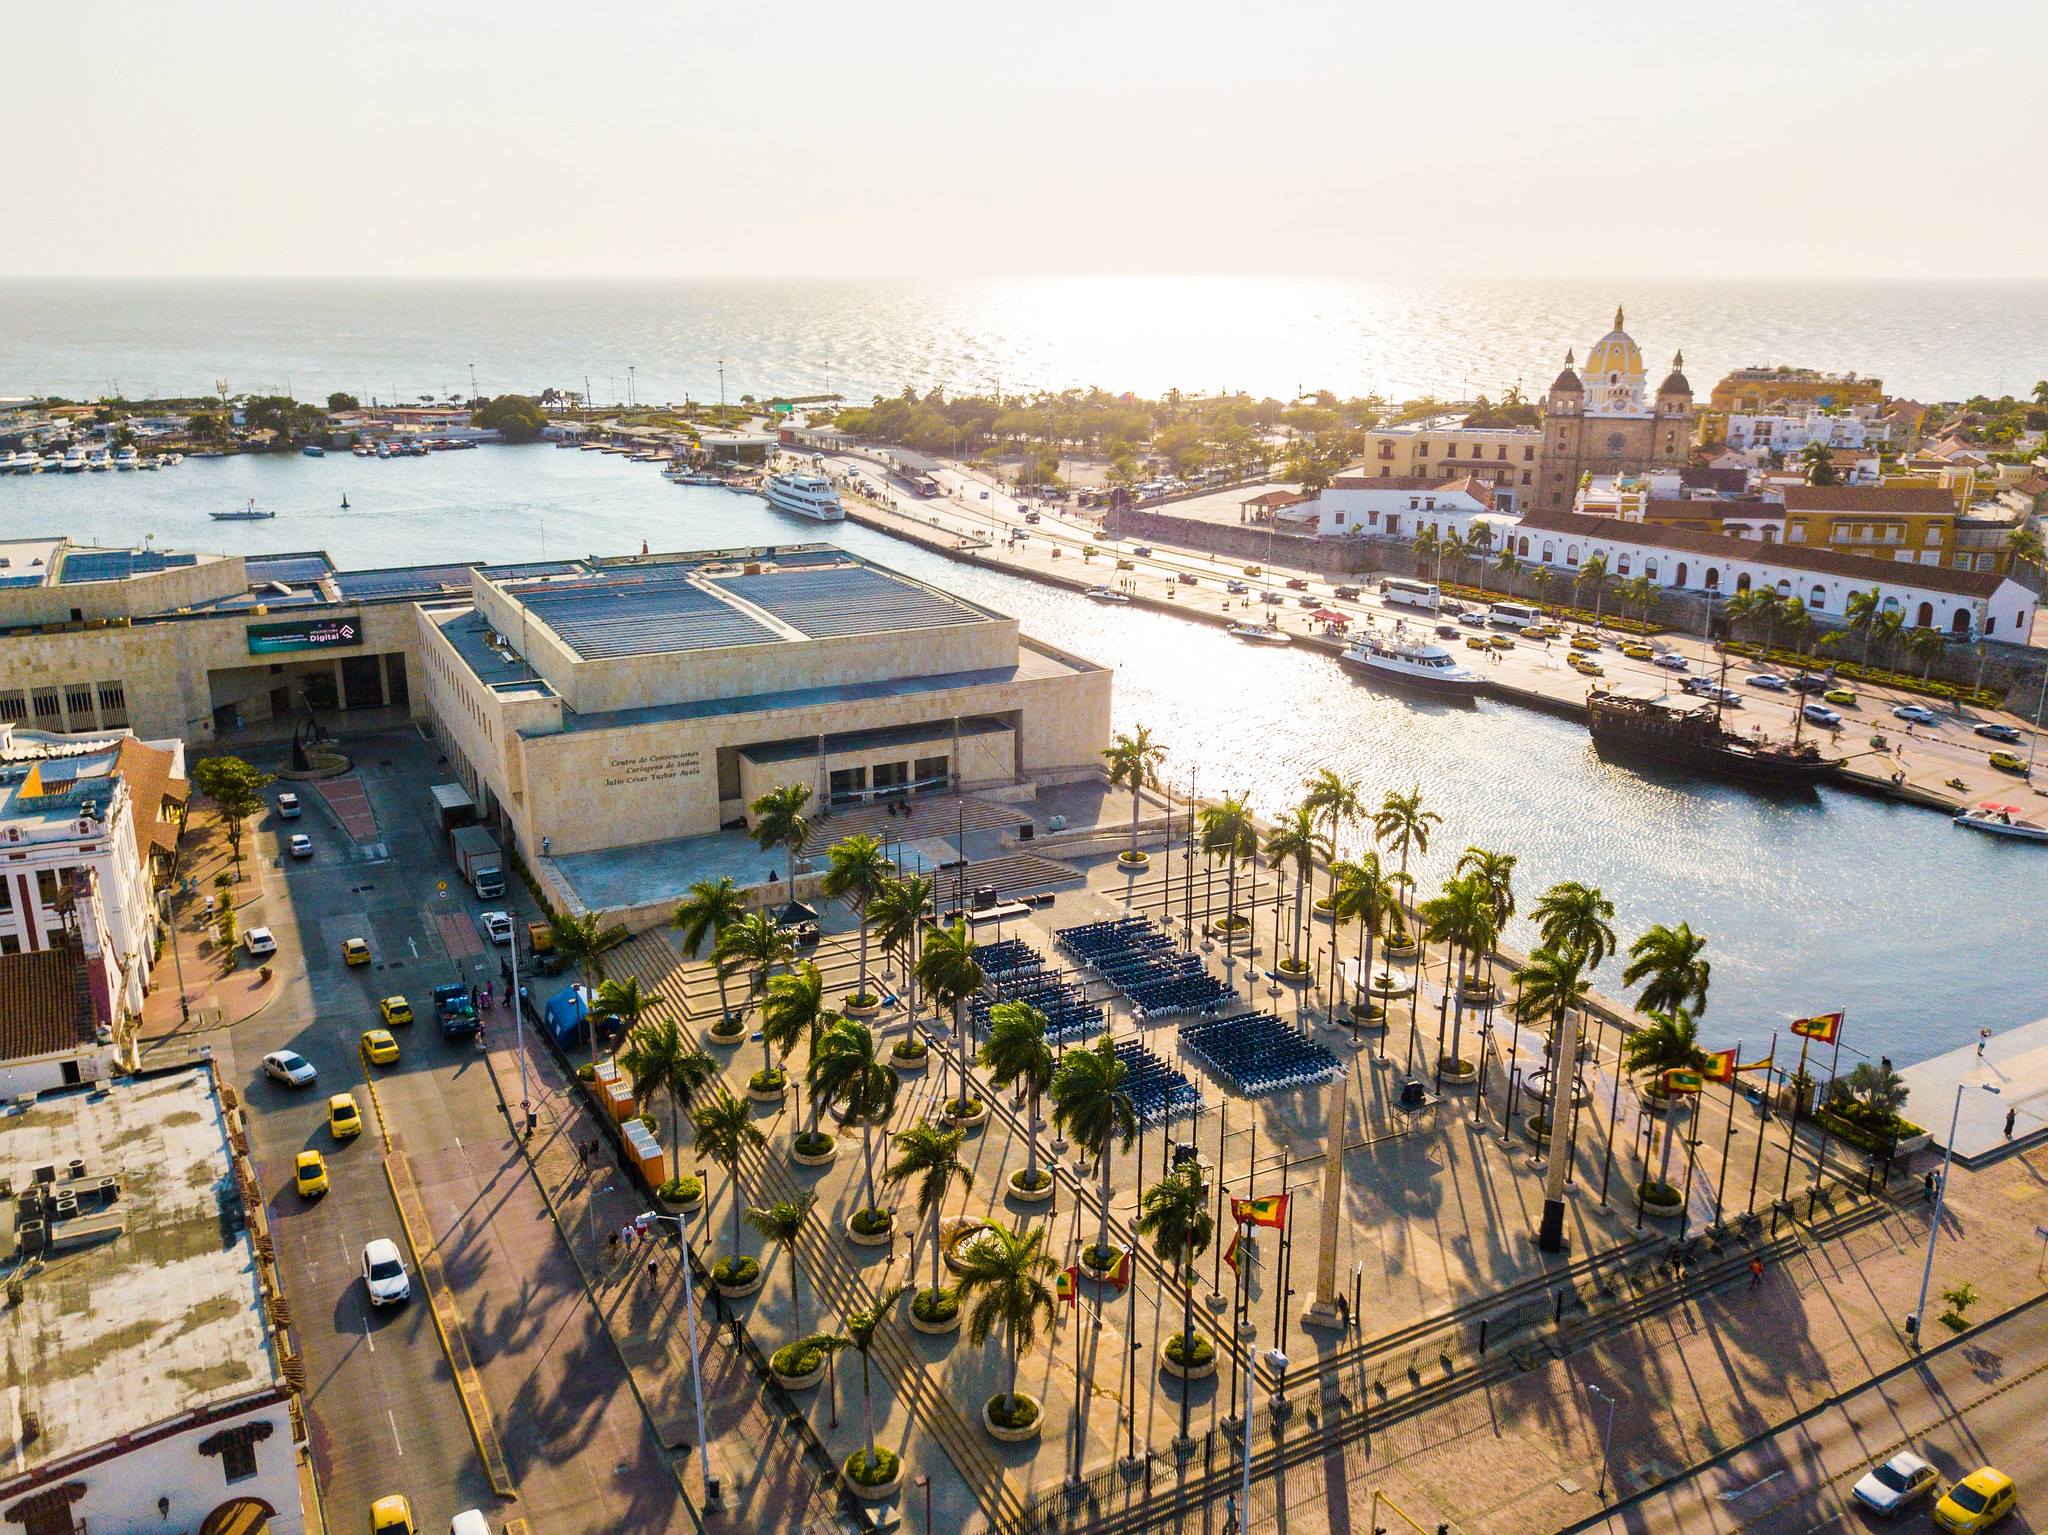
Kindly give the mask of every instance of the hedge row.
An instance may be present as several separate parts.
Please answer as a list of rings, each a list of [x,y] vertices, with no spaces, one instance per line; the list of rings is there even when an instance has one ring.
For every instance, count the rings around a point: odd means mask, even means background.
[[[1766,661],[1773,666],[1802,671],[1829,671],[1838,679],[1899,690],[1983,708],[2002,709],[2004,696],[1986,689],[1921,678],[1883,668],[1850,661],[1808,655],[1731,639],[1721,645],[1727,653]]]

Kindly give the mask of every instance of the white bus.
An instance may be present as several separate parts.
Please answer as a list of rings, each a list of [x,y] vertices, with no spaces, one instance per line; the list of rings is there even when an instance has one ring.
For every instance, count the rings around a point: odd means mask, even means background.
[[[1518,629],[1542,622],[1542,613],[1540,609],[1530,605],[1516,602],[1494,602],[1489,609],[1489,623],[1494,627],[1508,629]]]
[[[1433,613],[1438,611],[1441,601],[1439,589],[1435,583],[1391,576],[1382,583],[1382,599],[1389,605],[1412,607]]]

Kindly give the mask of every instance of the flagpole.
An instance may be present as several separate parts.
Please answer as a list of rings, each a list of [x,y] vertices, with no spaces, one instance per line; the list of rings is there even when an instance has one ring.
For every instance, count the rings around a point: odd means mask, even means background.
[[[1233,1336],[1230,1415],[1236,1416],[1239,1385],[1240,1367],[1244,1268],[1246,1257],[1243,1247],[1245,1224],[1242,1220],[1237,1220],[1232,1246],[1236,1256],[1232,1264],[1234,1281],[1231,1315],[1231,1329]]]
[[[1600,1201],[1602,1210],[1607,1207],[1612,1163],[1612,1145],[1618,1117],[1619,1090],[1624,1072],[1621,1055],[1618,1049],[1614,1070],[1610,1107],[1610,1116],[1605,1141]]]
[[[1284,1205],[1274,1268],[1275,1285],[1274,1335],[1276,1347],[1282,1335],[1285,1300],[1285,1268],[1288,1225],[1292,1207],[1290,1202]],[[1291,1145],[1283,1150],[1281,1198],[1286,1201],[1288,1190],[1288,1180],[1291,1163]]]
[[[1809,1218],[1811,1218],[1821,1185],[1829,1142],[1829,1128],[1827,1120],[1819,1113],[1818,1094],[1815,1117],[1823,1133],[1813,1183],[1809,1197]],[[1830,1087],[1838,1074],[1841,1036],[1845,1028],[1845,1015],[1836,1021],[1830,1072]]]
[[[1683,1240],[1689,1231],[1691,1188],[1696,1168],[1697,1150],[1700,1137],[1697,1133],[1704,1106],[1703,1083],[1701,1091],[1693,1096],[1692,1110],[1687,1117],[1691,1133],[1687,1135],[1688,1150],[1683,1197],[1680,1214],[1679,1239]]]
[[[1217,1180],[1217,1209],[1214,1226],[1219,1233],[1223,1227],[1226,1177],[1224,1171],[1224,1156],[1227,1145],[1227,1122],[1228,1096],[1226,1093],[1220,1105],[1219,1144],[1216,1166]],[[1219,1241],[1216,1245],[1216,1258],[1213,1266],[1212,1288],[1220,1292],[1220,1273],[1223,1245]]]
[[[1730,1101],[1724,1138],[1723,1156],[1717,1181],[1715,1201],[1715,1225],[1718,1229],[1724,1225],[1724,1207],[1725,1185],[1729,1155],[1732,1148],[1732,1134],[1736,1099],[1739,1094],[1739,1081],[1741,1070],[1742,1042],[1738,1040],[1733,1058],[1728,1083]]]
[[[1801,1084],[1806,1076],[1804,1071],[1810,1037],[1802,1033],[1802,1042],[1798,1067],[1794,1076],[1786,1160],[1781,1186],[1780,1198],[1773,1210],[1772,1233],[1774,1236],[1781,1208],[1787,1201],[1789,1193],[1789,1180],[1796,1147],[1796,1134],[1801,1098]]]
[[[1757,1139],[1749,1188],[1746,1213],[1753,1215],[1754,1205],[1764,1140],[1764,1128],[1769,1111],[1770,1086],[1774,1070],[1776,1033],[1774,1029],[1771,1047],[1765,1065],[1766,1075],[1761,1117],[1757,1132]]]

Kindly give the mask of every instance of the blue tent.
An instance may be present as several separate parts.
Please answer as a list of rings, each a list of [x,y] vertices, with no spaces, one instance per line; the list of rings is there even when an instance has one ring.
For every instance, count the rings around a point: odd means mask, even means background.
[[[558,992],[548,1001],[544,1010],[544,1025],[557,1045],[565,1049],[582,1037],[585,1022],[590,1010],[590,993],[585,986],[573,984]]]

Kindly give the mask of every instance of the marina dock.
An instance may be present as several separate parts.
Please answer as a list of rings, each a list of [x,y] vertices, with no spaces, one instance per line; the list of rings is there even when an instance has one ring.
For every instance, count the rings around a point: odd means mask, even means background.
[[[1903,1069],[1900,1074],[1912,1092],[1905,1115],[1931,1132],[1936,1147],[1946,1146],[1958,1083],[1966,1084],[1956,1122],[1954,1156],[1964,1166],[1974,1166],[2014,1148],[2038,1144],[2048,1139],[2048,1017],[1992,1036],[1980,1045],[1964,1046]],[[2003,1131],[2009,1110],[2016,1121],[2009,1140]],[[1976,1089],[1978,1084],[1997,1088],[1997,1094]]]

